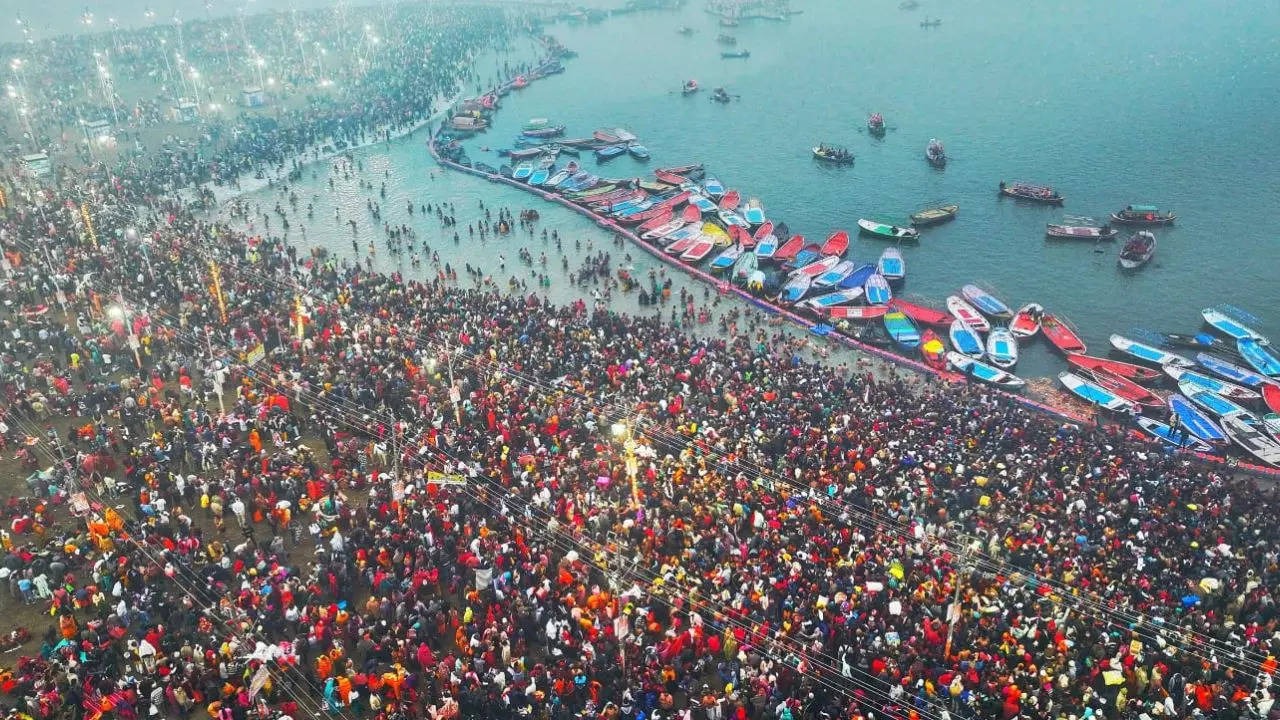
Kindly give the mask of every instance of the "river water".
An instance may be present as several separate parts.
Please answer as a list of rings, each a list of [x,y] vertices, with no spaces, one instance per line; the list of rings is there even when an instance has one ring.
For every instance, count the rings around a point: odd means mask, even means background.
[[[552,26],[549,31],[580,54],[564,72],[506,97],[492,129],[468,144],[470,158],[498,166],[497,156],[480,148],[509,146],[524,120],[548,116],[578,138],[599,127],[627,127],[654,153],[648,164],[620,157],[600,174],[617,177],[637,176],[652,167],[697,162],[746,197],[761,197],[770,217],[815,240],[866,217],[902,220],[918,207],[942,201],[960,204],[958,220],[926,231],[919,245],[903,245],[909,271],[905,293],[940,303],[964,283],[979,282],[1014,306],[1034,300],[1073,321],[1093,351],[1104,355],[1108,334],[1138,328],[1185,332],[1199,327],[1199,308],[1226,301],[1260,315],[1259,329],[1280,340],[1280,288],[1276,281],[1280,166],[1269,149],[1280,146],[1280,129],[1272,110],[1280,88],[1280,16],[1240,4],[1078,2],[974,8],[950,0],[927,1],[915,12],[900,11],[896,2],[850,5],[826,0],[795,4],[805,11],[788,22],[750,21],[726,31],[696,2],[681,11],[636,14],[595,25]],[[479,264],[503,278],[513,273],[521,246],[538,256],[546,245],[528,235],[471,243],[466,232],[481,199],[491,207],[538,208],[543,227],[558,231],[574,267],[577,254],[609,247],[618,265],[623,256],[591,222],[522,192],[438,168],[426,152],[421,134],[358,153],[367,170],[388,184],[382,220],[411,225],[447,262]],[[1156,231],[1160,242],[1154,261],[1138,273],[1122,274],[1115,264],[1120,245],[1045,241],[1043,227],[1068,215],[1101,217],[1130,203],[1152,203],[1179,213],[1176,227]],[[360,256],[372,235],[364,203],[378,194],[340,180],[331,192],[324,166],[298,186],[299,195],[317,197],[317,212],[301,245],[324,245],[341,256],[353,257],[350,226],[333,221],[332,202],[343,206],[342,218],[360,217]],[[1050,183],[1067,197],[1065,209],[1031,206],[997,198],[1001,179]],[[407,201],[453,203],[462,229],[459,246],[435,222],[404,210]],[[1024,348],[1020,375],[1053,375],[1062,364],[1039,340]],[[843,144],[858,157],[853,167],[834,169],[815,164],[808,149],[818,142]],[[683,98],[677,88],[690,77],[706,88],[723,85],[738,98],[727,106],[710,102],[705,93]],[[922,155],[930,137],[944,140],[952,161],[943,172],[929,168]],[[722,60],[715,36],[729,31],[752,56],[746,60]],[[883,112],[891,131],[880,141],[861,132],[869,111]],[[872,262],[885,245],[861,238],[851,245],[850,256]],[[548,293],[559,301],[582,296],[557,276]],[[412,271],[405,260],[379,251],[376,267]],[[631,249],[632,262],[642,276],[658,264]],[[621,310],[642,312],[633,294],[614,299]],[[513,48],[502,59],[532,58],[532,45]],[[920,28],[925,16],[943,18],[942,27]],[[485,59],[479,69],[488,78],[499,61]],[[496,273],[499,253],[506,256],[506,273]],[[682,24],[697,30],[691,37],[675,33]],[[558,271],[558,253],[546,250]]]

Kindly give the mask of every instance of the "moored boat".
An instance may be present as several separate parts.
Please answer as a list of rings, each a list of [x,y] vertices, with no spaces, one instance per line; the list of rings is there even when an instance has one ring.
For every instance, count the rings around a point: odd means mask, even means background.
[[[895,298],[892,304],[895,308],[905,313],[917,324],[930,325],[939,328],[949,327],[954,317],[947,312],[931,307],[899,298]]]
[[[921,336],[919,330],[903,312],[891,310],[883,316],[882,320],[889,335],[896,343],[905,348],[911,349],[919,347],[921,340]]]
[[[801,235],[794,235],[780,245],[773,253],[772,259],[779,262],[792,261],[805,245],[805,238]]]
[[[999,320],[1011,320],[1014,314],[1011,309],[1002,301],[986,290],[974,284],[967,284],[961,288],[961,293],[965,299],[981,312],[989,317]]]
[[[615,158],[627,152],[627,146],[619,144],[615,145],[608,145],[603,147],[597,148],[594,152],[598,161],[603,161]]]
[[[766,260],[773,259],[774,255],[778,248],[779,243],[777,237],[771,234],[759,240],[757,243],[754,253],[760,260]]]
[[[843,255],[848,248],[849,244],[849,236],[846,231],[840,230],[831,234],[821,246],[821,253],[825,255],[834,255],[838,256]]]
[[[1207,324],[1219,332],[1235,340],[1246,339],[1253,339],[1264,345],[1269,343],[1267,338],[1260,333],[1230,315],[1222,309],[1216,308],[1207,308],[1202,310],[1202,316]]]
[[[947,156],[940,140],[934,139],[930,139],[926,148],[925,156],[930,165],[936,168],[940,169],[945,167],[947,163]]]
[[[1068,371],[1062,371],[1058,376],[1060,382],[1072,393],[1091,404],[1108,411],[1133,413],[1137,410],[1134,404],[1110,391],[1080,376]]]
[[[1109,372],[1104,369],[1099,369],[1088,372],[1089,378],[1100,386],[1137,405],[1156,408],[1162,408],[1165,402],[1163,398],[1151,391],[1132,381]]]
[[[1064,320],[1052,314],[1044,313],[1041,317],[1040,325],[1042,334],[1056,349],[1065,354],[1078,353],[1084,353],[1087,349],[1086,345],[1073,328]]]
[[[858,224],[861,232],[867,235],[884,239],[897,240],[919,240],[919,231],[913,228],[877,222],[869,219],[859,219]]]
[[[1013,367],[1018,362],[1018,347],[1016,339],[1006,326],[993,327],[986,340],[986,354],[994,365],[1006,369]]]
[[[1190,433],[1174,429],[1168,425],[1150,417],[1140,416],[1135,419],[1138,426],[1146,433],[1162,441],[1166,444],[1177,448],[1190,450],[1198,452],[1212,452],[1211,446]]]
[[[970,378],[1009,390],[1016,390],[1025,386],[1025,381],[1013,374],[957,352],[953,351],[947,353],[946,357],[949,365]]]
[[[852,164],[854,161],[854,155],[844,147],[836,146],[823,143],[812,148],[812,152],[815,159],[833,164],[840,165]]]
[[[640,160],[647,160],[651,157],[649,151],[642,145],[635,143],[631,143],[626,148],[627,152],[634,158]]]
[[[889,310],[888,306],[880,305],[839,305],[825,309],[831,319],[844,319],[858,321],[872,320],[882,318]]]
[[[741,212],[743,217],[751,226],[758,226],[765,222],[764,210],[761,201],[756,198],[750,198]]]
[[[1067,363],[1073,367],[1089,372],[1101,370],[1136,382],[1152,382],[1163,377],[1163,373],[1155,369],[1115,360],[1085,355],[1078,353],[1071,353],[1066,356]]]
[[[713,272],[719,272],[724,271],[735,265],[737,261],[744,252],[743,247],[739,244],[734,244],[726,248],[715,257],[708,266],[709,270]]]
[[[985,354],[984,346],[981,335],[961,319],[956,318],[951,321],[949,333],[952,345],[956,352],[974,359],[982,359]]]
[[[1213,445],[1221,444],[1227,442],[1227,436],[1213,420],[1186,397],[1175,392],[1167,400],[1167,404],[1173,417],[1177,419],[1176,429],[1187,432],[1200,440]]]
[[[719,210],[731,211],[735,211],[739,206],[741,202],[741,194],[736,190],[730,189],[720,199],[718,206]]]
[[[549,169],[545,168],[539,168],[532,173],[529,178],[528,184],[532,186],[541,186],[546,183],[550,175]]]
[[[744,284],[752,274],[756,272],[758,268],[758,259],[754,252],[743,252],[735,263],[732,269],[732,279],[735,283]]]
[[[1147,226],[1159,226],[1171,224],[1177,216],[1170,212],[1162,212],[1157,207],[1149,205],[1128,205],[1125,209],[1112,213],[1111,217],[1114,222],[1128,225]]]
[[[642,234],[642,239],[651,240],[661,238],[683,227],[686,223],[683,218],[674,218],[663,224],[658,225]]]
[[[697,92],[699,88],[697,81],[693,79],[690,79],[685,82],[682,88],[682,94],[689,95]]]
[[[885,278],[878,273],[873,273],[867,279],[863,286],[867,304],[880,305],[886,305],[893,299],[891,290],[889,284]]]
[[[544,138],[557,137],[563,135],[565,131],[565,125],[558,125],[532,129],[528,129],[522,130],[522,135],[526,137],[535,138]]]
[[[1178,384],[1179,391],[1202,409],[1215,416],[1220,420],[1226,416],[1238,414],[1248,414],[1245,409],[1225,397],[1184,378]]]
[[[522,163],[514,169],[512,177],[515,180],[523,182],[528,180],[532,175],[534,171],[534,166],[530,163]]]
[[[1170,364],[1162,367],[1165,373],[1180,384],[1190,383],[1222,397],[1245,402],[1253,402],[1260,398],[1260,392],[1199,372],[1188,367],[1174,364]]]
[[[1156,251],[1157,243],[1155,235],[1147,231],[1140,231],[1129,238],[1122,248],[1118,260],[1120,267],[1127,270],[1137,269],[1148,263]]]
[[[840,258],[833,256],[823,256],[798,268],[794,273],[806,275],[812,278],[816,278],[831,269],[840,262]]]
[[[714,238],[704,233],[693,242],[680,256],[680,260],[690,263],[697,263],[706,257],[715,247],[716,243]]]
[[[1255,338],[1237,339],[1237,345],[1240,356],[1244,358],[1247,363],[1260,373],[1270,377],[1280,377],[1280,360],[1265,346],[1259,343]]]
[[[988,332],[991,327],[987,319],[975,308],[958,295],[949,295],[945,302],[947,310],[951,315],[963,321],[978,332]]]
[[[1210,353],[1201,352],[1196,355],[1196,362],[1203,368],[1229,381],[1260,391],[1268,386],[1280,387],[1276,381],[1251,369],[1242,367]]]
[[[794,274],[782,288],[777,297],[778,301],[789,304],[793,304],[799,302],[810,289],[812,281],[812,277],[802,274]]]
[[[820,247],[817,243],[808,243],[790,260],[784,262],[784,267],[796,268],[808,264],[821,256]]]
[[[1054,224],[1046,224],[1046,237],[1060,239],[1102,241],[1115,239],[1119,231],[1106,224],[1102,226]]]
[[[1118,351],[1129,355],[1143,361],[1163,367],[1173,365],[1188,367],[1193,366],[1193,362],[1183,356],[1113,333],[1109,338],[1110,345]]]
[[[815,278],[814,283],[815,287],[830,287],[837,284],[846,277],[857,267],[857,263],[852,260],[842,260]]]
[[[947,351],[944,341],[931,329],[924,329],[920,334],[920,342],[919,347],[922,359],[926,365],[937,370],[945,370],[946,363],[945,356]]]
[[[999,185],[999,191],[1001,195],[1017,199],[1026,200],[1045,204],[1060,205],[1064,202],[1063,196],[1051,187],[1019,182],[1009,184],[1002,180]]]
[[[1280,385],[1268,384],[1261,387],[1261,394],[1266,405],[1273,413],[1280,413]]]
[[[958,205],[951,204],[934,207],[924,208],[910,215],[910,219],[914,227],[923,227],[940,224],[954,219],[958,213]]]
[[[900,251],[893,246],[883,251],[877,261],[877,271],[890,282],[900,282],[906,279],[906,267],[905,260]]]
[[[877,272],[876,266],[871,264],[862,264],[857,267],[845,278],[839,282],[837,286],[842,289],[864,286],[869,277]]]
[[[886,127],[884,119],[881,113],[875,112],[868,117],[867,124],[867,129],[870,134],[875,137],[883,137],[886,132]]]
[[[1246,413],[1228,415],[1221,418],[1219,425],[1230,439],[1260,462],[1272,466],[1280,466],[1280,442],[1260,427],[1260,420]]]
[[[1010,331],[1019,339],[1032,337],[1040,331],[1040,319],[1044,313],[1044,308],[1040,304],[1032,302],[1024,305],[1016,312],[1009,326]]]
[[[862,295],[862,288],[852,288],[843,290],[838,290],[804,300],[801,304],[815,310],[823,310],[856,302]]]

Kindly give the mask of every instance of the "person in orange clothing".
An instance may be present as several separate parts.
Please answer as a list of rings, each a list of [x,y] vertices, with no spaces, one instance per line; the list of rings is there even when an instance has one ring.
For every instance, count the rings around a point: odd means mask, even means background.
[[[259,432],[256,428],[251,430],[248,437],[248,442],[253,449],[255,454],[260,454],[262,450],[262,440]]]

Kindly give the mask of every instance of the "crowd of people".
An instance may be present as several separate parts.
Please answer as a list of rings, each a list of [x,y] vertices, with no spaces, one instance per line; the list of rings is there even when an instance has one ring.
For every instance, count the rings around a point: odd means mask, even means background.
[[[27,481],[5,504],[3,603],[32,605],[48,618],[0,676],[9,716],[285,718],[595,717],[604,720],[1276,718],[1273,683],[1280,646],[1280,533],[1275,490],[1109,428],[1067,426],[982,387],[805,360],[777,329],[757,324],[713,339],[684,334],[658,316],[631,317],[585,301],[558,307],[539,296],[459,283],[455,273],[422,282],[304,251],[278,237],[240,233],[173,195],[170,171],[135,162],[110,169],[66,170],[38,192],[15,187],[0,222],[6,281],[0,288],[4,443],[27,464]],[[229,181],[261,160],[277,168],[342,135],[339,110],[260,129],[256,139],[193,159],[184,177]],[[428,110],[434,93],[425,90],[362,127],[373,136]],[[407,60],[377,81],[402,89],[424,60]]]

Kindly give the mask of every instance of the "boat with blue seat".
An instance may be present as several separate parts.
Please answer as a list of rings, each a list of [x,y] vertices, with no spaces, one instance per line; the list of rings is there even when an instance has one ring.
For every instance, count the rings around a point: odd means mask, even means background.
[[[1153,418],[1143,416],[1139,416],[1136,420],[1137,425],[1145,432],[1171,446],[1177,448],[1190,450],[1198,452],[1212,452],[1212,447],[1189,432],[1180,432],[1176,431],[1168,425]]]
[[[1185,357],[1117,334],[1112,334],[1109,339],[1112,346],[1118,351],[1149,363],[1164,366],[1174,366],[1190,367],[1195,364]]]
[[[1013,374],[957,352],[952,350],[946,354],[947,363],[956,370],[973,379],[1010,390],[1020,389],[1026,385],[1025,381]]]
[[[837,284],[837,288],[844,289],[855,287],[863,287],[870,276],[877,272],[876,266],[869,264],[862,264],[857,267],[846,277]]]
[[[852,260],[842,260],[831,268],[814,279],[814,286],[821,288],[830,287],[838,284],[857,268],[858,264]]]
[[[1229,315],[1220,308],[1204,308],[1202,312],[1202,317],[1207,324],[1223,334],[1236,340],[1245,339],[1253,339],[1264,345],[1270,344],[1266,337],[1244,323]]]
[[[900,282],[905,280],[906,274],[905,260],[899,249],[895,247],[885,248],[877,262],[877,271],[890,282]]]
[[[1242,401],[1249,402],[1255,401],[1261,397],[1260,393],[1248,388],[1225,381],[1183,366],[1173,365],[1167,365],[1162,368],[1172,378],[1180,384],[1184,381],[1188,381],[1200,387],[1222,396]]]
[[[877,305],[881,305],[888,304],[892,299],[892,292],[886,279],[878,273],[872,273],[867,279],[863,286],[866,299],[868,304]]]
[[[993,327],[987,338],[986,345],[987,356],[995,366],[1007,369],[1013,367],[1018,362],[1018,347],[1016,339],[1008,328],[1003,326]]]
[[[1137,408],[1133,403],[1098,385],[1084,378],[1069,371],[1061,371],[1058,376],[1060,382],[1072,393],[1089,403],[1098,407],[1109,411],[1135,413]]]
[[[1280,376],[1280,360],[1264,345],[1254,338],[1242,338],[1237,340],[1237,347],[1241,356],[1250,365],[1259,372],[1270,377]]]
[[[1250,369],[1245,368],[1225,360],[1211,353],[1201,352],[1196,355],[1196,362],[1203,368],[1229,381],[1254,389],[1258,389],[1267,384],[1272,384],[1276,381]]]
[[[984,344],[980,334],[961,319],[955,317],[949,327],[949,337],[956,352],[974,359],[980,360],[985,356]]]
[[[1168,398],[1167,403],[1172,414],[1176,417],[1181,428],[1203,441],[1212,444],[1219,444],[1227,442],[1228,438],[1222,430],[1213,420],[1186,397],[1175,392]]]
[[[919,347],[921,340],[920,332],[913,322],[902,311],[890,311],[883,316],[884,325],[891,338],[901,346],[910,349]]]

